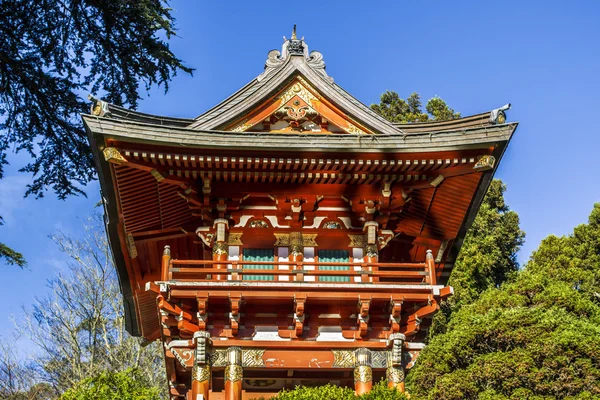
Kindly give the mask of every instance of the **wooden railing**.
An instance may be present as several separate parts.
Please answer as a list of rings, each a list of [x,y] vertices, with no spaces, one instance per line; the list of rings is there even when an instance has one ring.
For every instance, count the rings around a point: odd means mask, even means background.
[[[294,282],[302,282],[355,283],[408,284],[435,284],[435,267],[431,259],[424,263],[375,263],[353,262],[329,262],[307,261],[296,262],[278,261],[246,261],[182,260],[163,260],[163,279],[187,282],[223,281]],[[321,279],[324,277],[337,277],[335,281]],[[261,266],[267,266],[273,269],[254,269]],[[345,269],[329,269],[332,267],[342,267]],[[265,277],[260,280],[256,277]]]

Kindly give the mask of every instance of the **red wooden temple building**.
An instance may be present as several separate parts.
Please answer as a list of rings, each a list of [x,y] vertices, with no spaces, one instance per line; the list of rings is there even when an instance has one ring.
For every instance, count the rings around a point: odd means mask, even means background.
[[[446,283],[465,234],[475,216],[497,166],[518,123],[506,123],[505,107],[452,121],[405,124],[390,123],[342,89],[326,72],[322,54],[308,49],[307,44],[293,35],[280,50],[270,50],[263,73],[218,105],[192,120],[143,114],[94,99],[90,115],[82,116],[93,148],[106,210],[106,223],[123,294],[128,331],[149,341],[162,340],[171,399],[250,399],[300,385],[337,384],[363,393],[382,378],[403,391],[405,371],[414,364],[440,301],[453,293]]]

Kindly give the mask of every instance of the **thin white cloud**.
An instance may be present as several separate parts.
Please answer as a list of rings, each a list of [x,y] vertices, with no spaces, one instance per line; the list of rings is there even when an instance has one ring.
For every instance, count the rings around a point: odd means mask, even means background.
[[[4,218],[5,222],[9,222],[12,218],[13,212],[24,207],[24,200],[23,198],[26,186],[30,179],[31,178],[23,174],[15,175],[6,176],[0,180],[0,215]]]

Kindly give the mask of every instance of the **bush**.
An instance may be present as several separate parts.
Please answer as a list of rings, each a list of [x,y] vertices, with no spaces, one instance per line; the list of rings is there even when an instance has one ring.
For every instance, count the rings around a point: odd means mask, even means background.
[[[159,390],[151,386],[142,375],[135,369],[128,369],[120,372],[105,372],[95,377],[86,379],[77,384],[72,388],[66,391],[59,399],[61,400],[160,400]]]
[[[354,390],[349,388],[343,388],[329,384],[318,387],[305,387],[301,386],[297,387],[293,390],[283,390],[276,396],[271,399],[274,400],[364,400],[405,400],[409,399],[403,393],[399,392],[395,389],[389,389],[386,382],[382,380],[374,386],[370,392],[361,396],[355,395]],[[257,400],[264,400],[263,397]]]

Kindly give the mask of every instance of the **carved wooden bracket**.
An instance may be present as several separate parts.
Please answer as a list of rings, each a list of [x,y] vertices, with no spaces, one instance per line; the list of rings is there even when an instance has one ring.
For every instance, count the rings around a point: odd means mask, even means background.
[[[362,338],[366,336],[368,328],[369,314],[371,302],[371,299],[359,299],[358,304],[358,315],[357,319],[358,331],[358,335]]]
[[[295,336],[298,337],[302,336],[303,330],[305,317],[304,312],[305,309],[306,295],[300,295],[295,295],[295,307],[294,320]]]
[[[390,316],[389,320],[390,324],[390,329],[391,333],[395,333],[399,332],[400,328],[400,319],[402,308],[403,300],[392,297],[390,304]]]
[[[206,330],[208,315],[207,311],[208,303],[208,294],[201,296],[197,297],[198,313],[197,313],[199,329],[202,331]]]
[[[387,246],[390,241],[394,238],[394,234],[393,231],[389,230],[380,230],[378,234],[377,240],[377,244],[378,250],[381,250]]]
[[[231,308],[231,311],[229,316],[232,336],[236,336],[239,328],[240,310],[242,302],[242,297],[240,292],[236,294],[230,294],[229,296]]]

